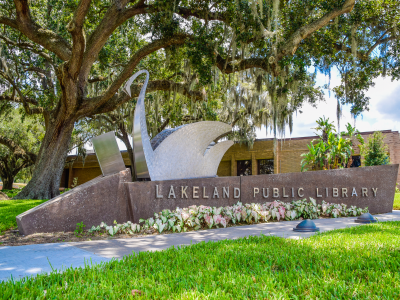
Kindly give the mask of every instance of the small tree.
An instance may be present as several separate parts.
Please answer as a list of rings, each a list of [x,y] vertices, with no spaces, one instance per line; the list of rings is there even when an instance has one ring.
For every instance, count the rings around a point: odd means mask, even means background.
[[[390,163],[388,153],[388,146],[384,142],[384,137],[381,132],[377,131],[370,135],[368,139],[368,143],[365,149],[365,156],[364,160],[365,166],[385,165]]]
[[[13,183],[17,175],[26,168],[33,167],[40,147],[41,139],[44,134],[44,130],[40,123],[30,118],[22,118],[17,109],[10,109],[6,115],[0,118],[0,177],[3,182],[3,189],[12,189]]]

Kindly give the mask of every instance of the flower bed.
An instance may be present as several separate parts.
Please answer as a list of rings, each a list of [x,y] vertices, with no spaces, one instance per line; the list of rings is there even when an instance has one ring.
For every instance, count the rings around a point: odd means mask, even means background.
[[[172,211],[167,209],[154,214],[154,218],[150,218],[146,220],[140,218],[140,223],[145,223],[141,226],[129,221],[122,224],[118,224],[114,220],[114,225],[108,225],[103,222],[97,227],[93,226],[89,231],[91,233],[99,231],[103,231],[112,236],[118,233],[132,234],[154,228],[160,233],[165,231],[180,232],[190,230],[198,230],[202,228],[225,227],[230,224],[244,223],[249,224],[272,221],[290,220],[313,219],[321,217],[331,217],[335,218],[343,216],[357,216],[363,213],[368,212],[368,208],[358,208],[354,206],[348,207],[344,204],[335,204],[322,201],[322,205],[316,203],[316,199],[310,198],[309,203],[306,199],[294,201],[290,203],[285,203],[278,200],[273,202],[261,204],[246,204],[244,205],[240,202],[233,206],[221,207],[198,206],[194,205],[184,209],[177,208]]]

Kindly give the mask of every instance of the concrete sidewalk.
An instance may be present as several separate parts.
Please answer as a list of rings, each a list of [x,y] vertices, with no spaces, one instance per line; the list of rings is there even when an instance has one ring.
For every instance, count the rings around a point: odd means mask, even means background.
[[[148,251],[159,251],[174,246],[188,245],[205,241],[218,241],[226,239],[235,239],[248,236],[269,235],[287,238],[307,238],[315,233],[300,233],[291,231],[300,221],[285,221],[242,226],[205,230],[183,233],[156,235],[138,238],[102,240],[72,243],[59,243],[10,247],[0,247],[0,281],[9,279],[11,275],[16,279],[26,276],[33,275],[43,272],[48,272],[52,270],[50,263],[54,269],[61,270],[70,267],[83,267],[87,263],[95,263],[106,262],[113,258],[120,258],[133,252]],[[316,226],[320,228],[320,232],[361,225],[353,221],[357,218],[339,218],[337,219],[320,219],[314,220]],[[373,216],[380,221],[389,221],[393,220],[400,221],[400,211]]]

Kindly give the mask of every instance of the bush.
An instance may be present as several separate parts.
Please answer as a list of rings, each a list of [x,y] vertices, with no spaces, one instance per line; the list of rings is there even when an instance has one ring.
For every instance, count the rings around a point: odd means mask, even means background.
[[[222,207],[197,206],[193,205],[183,209],[177,208],[173,211],[166,209],[161,212],[154,214],[154,218],[150,218],[146,220],[140,219],[140,223],[144,223],[142,226],[128,222],[122,224],[118,224],[114,220],[114,226],[109,226],[103,222],[97,227],[93,226],[88,232],[102,231],[112,236],[118,233],[122,233],[131,234],[153,228],[160,233],[164,231],[182,232],[182,231],[224,227],[230,224],[251,224],[276,220],[316,219],[321,216],[335,218],[349,216],[357,216],[363,213],[368,212],[368,208],[358,208],[354,206],[348,207],[344,204],[327,203],[323,200],[321,205],[317,204],[315,199],[310,198],[310,202],[306,199],[294,201],[287,203],[278,200],[269,203],[257,204],[253,203],[244,205],[240,202],[232,206]]]
[[[363,146],[364,140],[357,130],[348,123],[346,126],[346,131],[337,134],[333,124],[333,122],[329,122],[329,119],[320,118],[316,121],[319,127],[314,128],[318,131],[316,133],[320,138],[312,140],[308,146],[309,152],[301,155],[303,158],[301,162],[301,171],[338,169],[346,166],[350,167],[352,160],[352,156],[354,153],[354,142],[356,138]]]
[[[365,149],[365,153],[364,160],[365,166],[369,166],[384,165],[389,164],[388,148],[386,144],[385,144],[383,140],[384,138],[381,132],[377,131],[368,137],[368,142]]]

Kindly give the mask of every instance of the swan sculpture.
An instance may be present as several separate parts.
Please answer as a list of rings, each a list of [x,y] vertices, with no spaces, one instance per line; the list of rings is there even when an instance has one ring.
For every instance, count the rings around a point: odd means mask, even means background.
[[[216,177],[218,166],[225,152],[233,145],[233,141],[225,141],[212,145],[213,141],[220,136],[232,130],[231,126],[222,122],[212,121],[206,121],[188,124],[172,129],[167,129],[161,132],[150,141],[147,131],[146,119],[144,102],[145,94],[149,78],[149,72],[142,69],[129,78],[124,87],[124,91],[131,97],[131,91],[130,87],[133,81],[141,74],[146,74],[146,79],[141,89],[137,102],[134,115],[132,136],[137,178],[144,179],[150,179],[154,181],[208,177]]]

